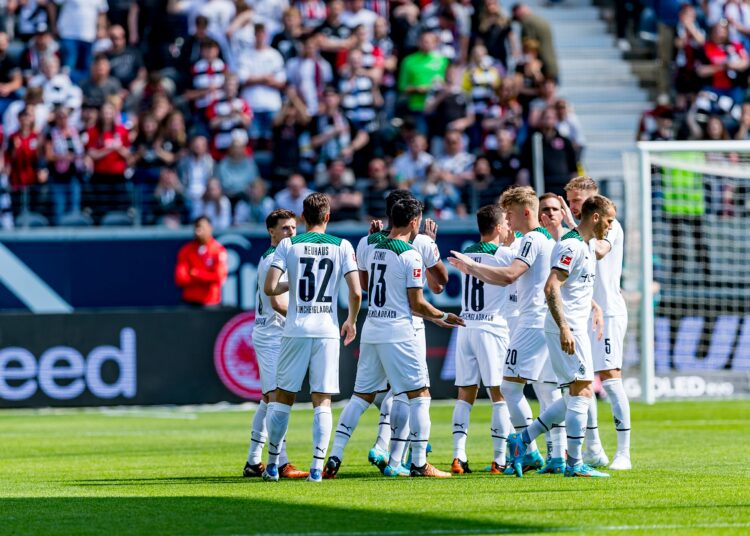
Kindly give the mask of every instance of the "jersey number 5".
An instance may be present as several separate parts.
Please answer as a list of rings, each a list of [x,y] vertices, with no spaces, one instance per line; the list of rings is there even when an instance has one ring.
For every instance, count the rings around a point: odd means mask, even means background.
[[[371,266],[369,278],[369,286],[368,293],[374,305],[381,308],[385,305],[386,297],[386,284],[385,277],[386,265],[372,263]],[[376,283],[376,273],[380,272]]]
[[[298,283],[298,296],[304,302],[311,302],[315,297],[315,301],[319,303],[332,303],[332,296],[326,295],[327,289],[333,270],[333,261],[327,258],[322,258],[318,261],[317,272],[323,272],[321,283],[316,298],[316,273],[313,269],[316,259],[309,257],[303,257],[299,259],[303,270]]]

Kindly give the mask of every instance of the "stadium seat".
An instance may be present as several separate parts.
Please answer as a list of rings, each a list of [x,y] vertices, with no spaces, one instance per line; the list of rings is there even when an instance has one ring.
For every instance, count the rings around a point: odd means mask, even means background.
[[[48,220],[42,215],[38,213],[28,211],[30,212],[23,212],[16,217],[15,222],[16,227],[27,228],[32,228],[45,227],[49,226]]]
[[[134,223],[134,219],[131,215],[126,212],[120,211],[111,211],[104,215],[101,221],[101,225],[110,227],[125,226],[132,226]]]
[[[93,225],[93,221],[88,215],[78,212],[72,212],[64,215],[59,221],[58,225],[64,227],[89,227]]]

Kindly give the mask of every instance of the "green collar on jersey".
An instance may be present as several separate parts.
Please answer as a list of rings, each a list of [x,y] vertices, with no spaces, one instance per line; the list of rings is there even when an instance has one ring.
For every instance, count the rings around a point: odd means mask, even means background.
[[[563,240],[570,239],[576,239],[582,242],[583,242],[583,238],[577,230],[578,229],[574,229],[569,231],[569,232],[562,236],[561,241]]]
[[[515,238],[522,238],[523,236],[522,232],[516,231],[514,233]]]
[[[399,255],[413,249],[409,244],[404,241],[396,239],[385,238],[381,241],[375,245],[375,249],[385,249],[390,250],[394,252]]]
[[[264,252],[261,258],[265,259],[267,257],[275,252],[276,248],[275,246],[271,246]]]
[[[546,228],[545,228],[541,226],[531,230],[541,233],[549,239],[554,240],[550,233],[548,232]]]
[[[498,245],[492,243],[482,242],[478,242],[466,248],[463,253],[467,254],[472,253],[484,253],[494,255],[498,249]]]
[[[292,244],[308,243],[321,244],[332,244],[338,246],[342,243],[342,239],[328,234],[313,232],[305,232],[305,233],[291,237]]]
[[[368,245],[376,244],[387,238],[389,233],[388,231],[383,230],[371,234],[368,236],[367,241]]]

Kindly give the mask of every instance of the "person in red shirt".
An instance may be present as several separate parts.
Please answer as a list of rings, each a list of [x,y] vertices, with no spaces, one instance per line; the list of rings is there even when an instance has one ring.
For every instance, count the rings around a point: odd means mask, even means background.
[[[86,131],[86,148],[88,157],[93,161],[93,173],[90,183],[90,191],[84,201],[86,205],[90,206],[96,218],[109,211],[122,211],[129,205],[129,199],[127,194],[125,174],[130,156],[130,144],[128,130],[117,122],[117,110],[112,103],[106,102],[101,109],[95,125]]]
[[[179,252],[175,272],[175,284],[183,290],[182,298],[185,303],[204,307],[219,305],[221,301],[221,290],[228,273],[226,249],[212,236],[213,229],[208,217],[200,216],[194,222],[194,240],[182,247]]]
[[[742,86],[742,76],[750,65],[750,58],[740,42],[730,42],[727,24],[719,22],[710,28],[709,38],[697,60],[696,70],[699,77],[703,78],[707,89],[721,96],[729,96],[737,103],[742,101],[744,90]]]
[[[34,131],[34,114],[32,108],[24,108],[19,115],[19,129],[8,138],[5,159],[6,170],[11,188],[12,204],[15,214],[29,209],[34,210],[41,207],[43,196],[39,189],[33,187],[46,181],[46,173],[42,172],[40,165],[40,139],[38,133]]]

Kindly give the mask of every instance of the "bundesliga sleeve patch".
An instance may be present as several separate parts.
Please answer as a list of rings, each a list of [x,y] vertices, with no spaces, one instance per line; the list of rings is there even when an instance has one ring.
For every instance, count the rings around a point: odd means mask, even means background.
[[[413,270],[413,278],[421,278],[422,274],[422,269],[420,268],[416,268],[414,269]]]
[[[560,261],[560,264],[567,266],[571,266],[570,265],[572,261],[572,257],[567,255],[563,255]]]

